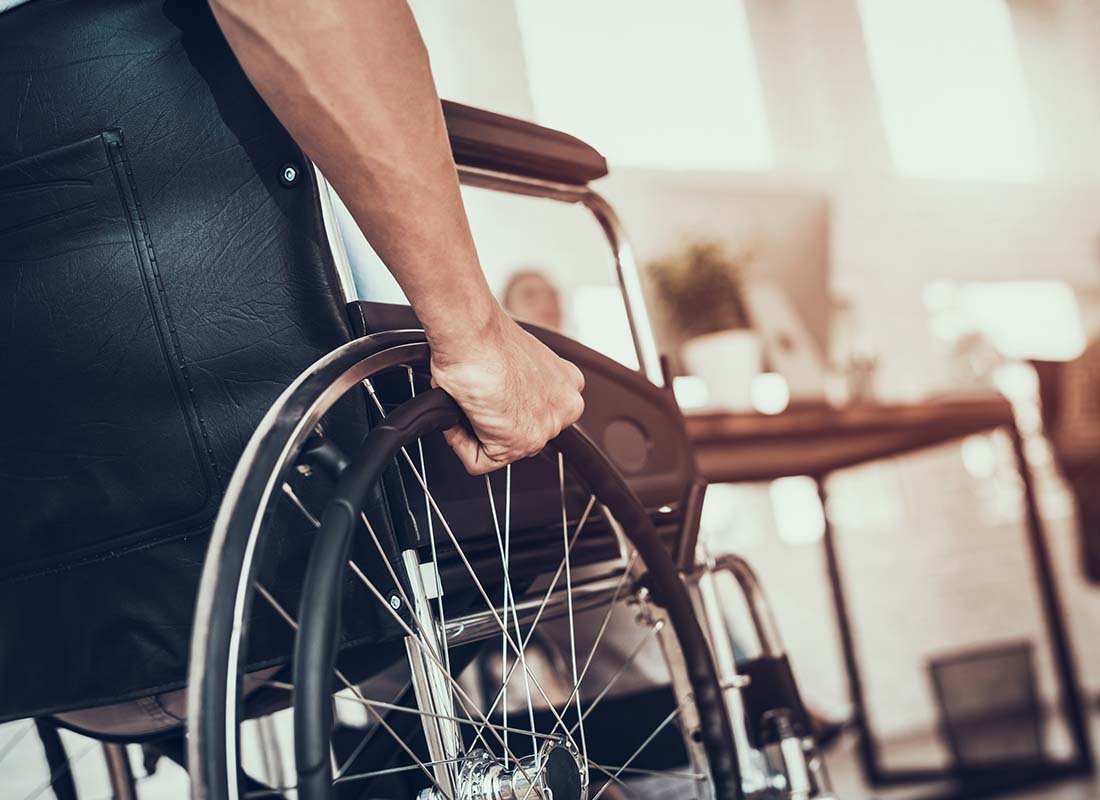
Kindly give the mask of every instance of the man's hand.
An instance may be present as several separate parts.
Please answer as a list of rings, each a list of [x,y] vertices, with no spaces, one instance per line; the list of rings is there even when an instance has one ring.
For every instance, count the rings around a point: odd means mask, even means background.
[[[536,454],[550,440],[580,417],[584,407],[581,391],[585,388],[583,375],[575,365],[560,358],[498,309],[487,326],[483,336],[468,336],[457,342],[433,342],[431,369],[434,383],[447,391],[458,403],[469,419],[473,433],[462,426],[444,432],[445,438],[471,475],[485,474],[514,461]]]

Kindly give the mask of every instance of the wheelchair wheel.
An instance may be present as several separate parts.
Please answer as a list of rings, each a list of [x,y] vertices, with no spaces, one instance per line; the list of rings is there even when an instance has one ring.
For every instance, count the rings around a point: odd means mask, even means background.
[[[646,781],[660,781],[666,797],[740,798],[740,781],[731,727],[710,652],[681,579],[651,519],[619,473],[579,428],[567,429],[540,455],[483,479],[460,475],[438,432],[463,422],[454,401],[427,383],[428,348],[421,331],[392,331],[350,342],[319,361],[284,392],[254,433],[230,481],[210,542],[198,600],[191,654],[188,758],[193,798],[205,800],[282,795],[293,790],[299,798],[418,797],[424,800],[571,800],[639,796]],[[264,787],[240,769],[241,720],[293,705],[294,778]],[[614,687],[639,654],[654,648],[662,655],[672,691],[641,704]],[[463,669],[488,650],[495,654],[499,680],[478,686],[462,678]],[[612,618],[615,613],[630,620],[638,637],[619,654],[605,655]],[[341,404],[366,404],[375,418],[365,439],[338,419]],[[551,626],[562,632],[561,659],[535,657],[530,639]],[[350,733],[341,710],[349,706],[366,713]]]

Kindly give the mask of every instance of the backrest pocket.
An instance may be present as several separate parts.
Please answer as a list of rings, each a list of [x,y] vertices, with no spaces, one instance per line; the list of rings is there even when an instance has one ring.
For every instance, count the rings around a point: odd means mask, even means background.
[[[106,131],[69,145],[0,166],[0,578],[24,575],[194,530],[210,521],[217,505],[212,459],[190,386],[187,369],[175,344],[171,312],[161,290],[153,245],[146,233],[120,131]]]

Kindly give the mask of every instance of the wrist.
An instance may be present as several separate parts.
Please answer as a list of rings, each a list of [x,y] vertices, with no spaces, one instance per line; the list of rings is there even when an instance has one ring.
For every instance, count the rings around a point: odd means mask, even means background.
[[[433,353],[433,360],[440,361],[460,360],[471,351],[485,348],[501,338],[505,324],[511,320],[485,286],[485,292],[462,298],[457,298],[438,310],[432,309],[419,315]]]

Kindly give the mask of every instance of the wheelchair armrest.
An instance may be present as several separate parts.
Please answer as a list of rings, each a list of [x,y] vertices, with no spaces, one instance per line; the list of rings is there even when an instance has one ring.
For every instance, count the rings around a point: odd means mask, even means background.
[[[442,106],[455,162],[460,166],[475,167],[508,174],[582,186],[607,174],[608,170],[605,158],[592,147],[570,135],[522,120],[453,102],[444,100]]]

